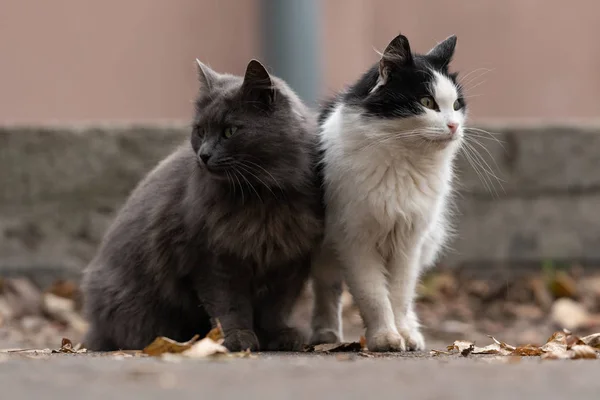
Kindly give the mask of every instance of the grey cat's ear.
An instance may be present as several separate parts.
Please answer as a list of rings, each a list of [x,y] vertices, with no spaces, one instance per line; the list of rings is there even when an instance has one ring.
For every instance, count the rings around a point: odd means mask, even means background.
[[[218,80],[219,74],[203,63],[197,59],[196,60],[198,71],[198,78],[200,82],[202,88],[211,91],[216,81]]]
[[[408,39],[404,35],[400,34],[391,41],[386,48],[380,60],[379,67],[380,83],[385,83],[394,67],[411,65],[413,62],[413,58]]]
[[[249,63],[246,70],[241,90],[244,99],[248,101],[259,102],[265,105],[270,105],[275,99],[275,89],[270,75],[264,66],[257,60],[253,59]]]
[[[439,43],[428,52],[427,56],[431,61],[435,65],[441,68],[447,67],[453,57],[457,41],[456,35],[451,35],[446,39]]]

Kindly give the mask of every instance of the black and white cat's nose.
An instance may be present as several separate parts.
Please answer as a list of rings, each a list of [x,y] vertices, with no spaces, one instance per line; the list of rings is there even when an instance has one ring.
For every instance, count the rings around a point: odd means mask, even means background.
[[[198,154],[198,156],[206,166],[211,157],[211,153],[206,151],[200,151]]]
[[[459,125],[457,124],[459,123],[449,122],[451,123],[447,123],[447,126],[450,131],[452,134],[456,133],[457,130]]]

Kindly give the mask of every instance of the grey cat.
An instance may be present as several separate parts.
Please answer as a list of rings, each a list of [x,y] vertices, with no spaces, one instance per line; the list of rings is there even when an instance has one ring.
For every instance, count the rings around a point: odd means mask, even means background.
[[[84,343],[90,350],[142,349],[160,334],[176,340],[188,340],[195,334],[204,335],[219,319],[225,334],[224,345],[231,350],[298,350],[306,340],[300,331],[288,325],[287,318],[309,275],[312,250],[322,237],[323,213],[317,174],[316,123],[308,109],[282,80],[271,76],[257,60],[251,60],[243,77],[217,73],[198,61],[201,87],[190,142],[184,145],[159,164],[135,189],[107,233],[96,256],[85,271],[83,283],[87,316],[91,326]]]

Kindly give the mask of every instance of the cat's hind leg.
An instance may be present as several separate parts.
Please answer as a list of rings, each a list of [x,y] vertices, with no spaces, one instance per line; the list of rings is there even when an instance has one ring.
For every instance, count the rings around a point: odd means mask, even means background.
[[[323,244],[313,259],[311,271],[312,285],[314,296],[314,305],[312,319],[312,335],[310,340],[311,344],[336,343],[343,341],[342,321],[341,314],[341,298],[343,287],[343,272],[341,264],[330,246]]]

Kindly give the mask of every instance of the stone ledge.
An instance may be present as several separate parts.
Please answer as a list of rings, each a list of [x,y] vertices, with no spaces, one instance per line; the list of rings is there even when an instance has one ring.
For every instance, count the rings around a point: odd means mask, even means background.
[[[0,273],[20,271],[62,271],[68,275],[77,275],[93,256],[95,249],[118,208],[142,176],[188,137],[189,130],[184,123],[152,126],[130,125],[101,125],[85,127],[0,127],[0,230]],[[532,262],[549,259],[573,259],[595,262],[600,260],[600,125],[594,126],[544,126],[490,125],[482,128],[496,133],[504,148],[492,140],[481,140],[495,160],[494,173],[504,180],[503,189],[496,183],[496,191],[488,190],[463,157],[459,162],[460,193],[457,197],[459,213],[457,220],[458,235],[444,262],[451,265],[474,264],[481,262]],[[489,153],[480,150],[488,164],[493,166]]]

